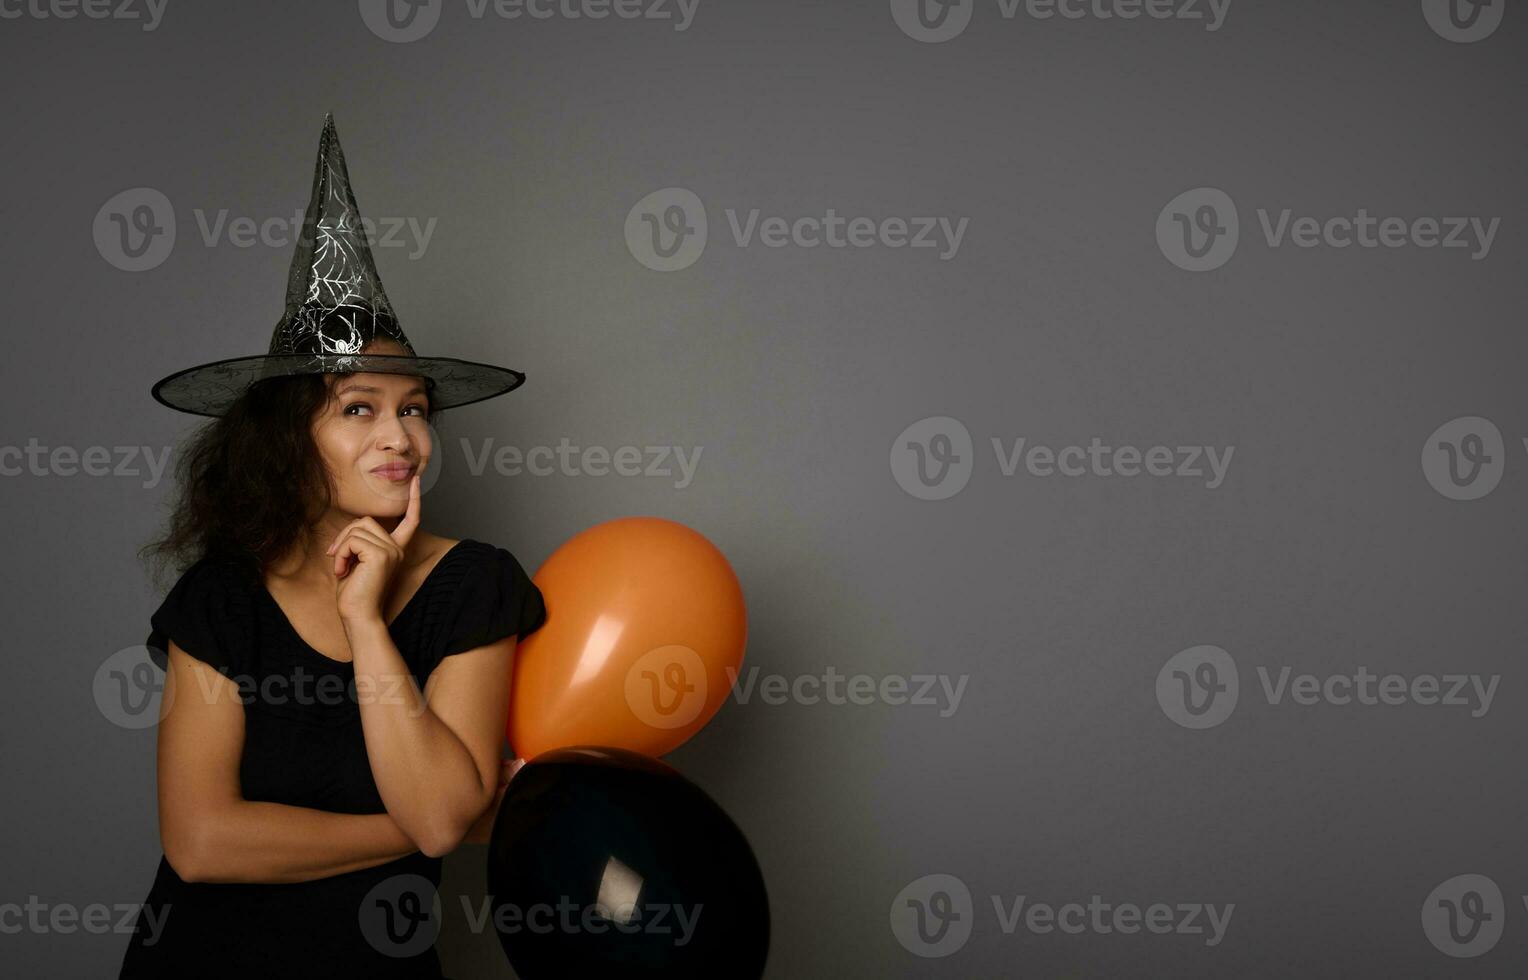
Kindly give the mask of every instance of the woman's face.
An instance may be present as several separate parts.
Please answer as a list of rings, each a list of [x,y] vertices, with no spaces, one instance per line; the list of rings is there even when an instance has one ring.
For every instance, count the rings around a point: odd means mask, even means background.
[[[424,379],[416,376],[380,373],[358,373],[327,378],[333,397],[313,423],[313,437],[331,480],[333,508],[354,516],[401,517],[408,505],[410,481],[415,473],[423,473],[432,452]],[[367,353],[391,353],[395,351],[367,349]]]

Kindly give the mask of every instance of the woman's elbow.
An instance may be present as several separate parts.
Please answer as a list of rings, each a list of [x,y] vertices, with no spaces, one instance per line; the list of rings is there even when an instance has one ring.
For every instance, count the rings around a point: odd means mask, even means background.
[[[439,838],[425,841],[420,846],[421,853],[430,858],[441,858],[455,850],[457,845],[450,842],[448,838]]]
[[[465,805],[465,809],[441,806],[430,814],[427,823],[414,838],[422,853],[429,857],[440,858],[457,849],[463,842],[479,816],[493,798],[491,794],[481,802],[475,799]]]
[[[206,865],[206,855],[210,850],[204,839],[205,833],[195,829],[182,829],[170,832],[162,832],[162,846],[167,863],[183,881],[190,883],[207,881],[210,872]]]
[[[444,817],[421,834],[417,842],[423,855],[433,858],[441,858],[457,849],[463,840],[470,826],[450,817]]]

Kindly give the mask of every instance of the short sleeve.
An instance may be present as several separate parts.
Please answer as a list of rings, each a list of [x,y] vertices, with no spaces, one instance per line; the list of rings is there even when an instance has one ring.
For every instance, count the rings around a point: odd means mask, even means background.
[[[168,669],[168,647],[171,640],[188,654],[213,666],[226,675],[246,673],[251,635],[251,602],[247,591],[238,586],[234,570],[225,562],[204,558],[185,570],[150,619],[151,632],[146,642],[151,660],[162,669]]]
[[[459,583],[451,600],[436,647],[438,660],[512,636],[524,637],[541,626],[546,617],[543,595],[512,553],[505,549],[484,547],[480,556],[475,556]]]

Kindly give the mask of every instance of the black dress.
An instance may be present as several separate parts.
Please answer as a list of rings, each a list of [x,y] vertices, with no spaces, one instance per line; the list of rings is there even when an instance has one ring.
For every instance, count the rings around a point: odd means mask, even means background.
[[[441,978],[432,923],[425,917],[439,881],[441,860],[418,853],[365,869],[300,883],[187,883],[161,857],[118,977],[256,977],[292,980],[309,977]],[[244,702],[245,735],[240,771],[243,798],[350,814],[385,813],[367,758],[352,664],[325,657],[302,640],[258,575],[228,559],[206,558],[187,569],[151,618],[150,655],[163,669],[168,639],[237,682]],[[542,594],[508,550],[465,538],[443,555],[388,629],[420,689],[440,659],[513,635],[525,636],[545,622]]]

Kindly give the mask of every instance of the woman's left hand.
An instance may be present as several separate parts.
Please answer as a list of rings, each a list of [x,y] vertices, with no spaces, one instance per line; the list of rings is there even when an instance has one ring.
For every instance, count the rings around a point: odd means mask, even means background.
[[[408,508],[394,530],[388,533],[373,517],[364,517],[351,522],[339,533],[326,551],[334,558],[333,570],[336,577],[336,604],[342,621],[353,622],[382,619],[384,606],[394,576],[402,564],[406,547],[420,524],[420,479],[417,472],[411,481]]]

